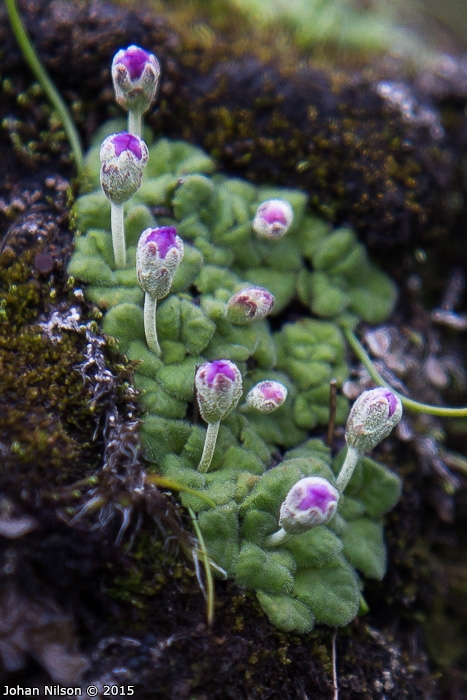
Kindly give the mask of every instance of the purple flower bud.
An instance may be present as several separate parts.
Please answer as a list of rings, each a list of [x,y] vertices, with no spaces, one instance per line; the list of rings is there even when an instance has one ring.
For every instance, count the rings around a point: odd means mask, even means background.
[[[125,132],[109,135],[103,142],[100,151],[101,166],[100,177],[102,189],[107,197],[116,204],[121,204],[126,201],[136,192],[140,185],[144,168],[147,162],[149,154],[147,146],[139,137]]]
[[[388,435],[402,417],[402,402],[388,388],[380,387],[362,393],[355,402],[349,415],[346,427],[346,438],[347,444],[361,452],[369,451]]]
[[[228,302],[227,307],[227,312],[229,320],[238,324],[244,324],[257,319],[263,319],[272,310],[274,303],[274,297],[267,289],[256,286],[251,286],[243,289],[232,296]]]
[[[125,49],[118,51],[113,60],[111,70],[116,100],[126,111],[135,110],[141,113],[147,111],[154,100],[157,92],[160,75],[160,66],[155,56],[136,46],[132,45]]]
[[[176,227],[164,226],[156,228],[149,228],[142,232],[138,241],[136,256],[136,269],[138,281],[143,290],[153,298],[161,299],[168,294],[178,267],[183,257],[184,248],[182,239],[177,234]]]
[[[195,376],[195,384],[197,392],[197,397],[201,415],[207,423],[216,423],[229,415],[236,407],[243,391],[242,376],[237,366],[229,360],[217,360],[202,364],[198,369]]]
[[[313,476],[300,479],[290,490],[280,509],[279,525],[289,534],[299,534],[312,528],[329,522],[336,512],[339,500],[339,492],[329,481],[321,477]]]
[[[277,409],[283,404],[287,397],[287,390],[285,386],[277,381],[269,380],[265,380],[257,384],[251,389],[246,398],[246,404],[262,412],[269,413]]]
[[[253,224],[253,227],[258,236],[273,239],[280,238],[286,234],[292,223],[293,219],[293,211],[291,206],[287,201],[278,199],[272,199],[264,202],[258,207]]]

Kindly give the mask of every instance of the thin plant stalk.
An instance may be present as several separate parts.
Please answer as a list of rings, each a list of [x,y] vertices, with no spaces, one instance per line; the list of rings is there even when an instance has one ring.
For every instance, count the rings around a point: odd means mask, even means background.
[[[443,417],[467,417],[467,407],[452,408],[448,407],[439,407],[421,403],[408,398],[396,391],[381,375],[376,369],[367,353],[353,332],[349,329],[345,329],[344,334],[352,349],[365,367],[373,381],[379,385],[387,387],[393,394],[399,398],[405,408],[414,412]]]
[[[147,344],[150,350],[159,356],[161,355],[161,349],[158,341],[157,334],[156,318],[157,298],[151,295],[146,292],[144,302],[144,326]]]
[[[159,487],[187,493],[196,497],[208,504],[211,508],[215,508],[217,504],[214,500],[208,497],[205,493],[189,487],[176,480],[164,477],[157,474],[149,474],[145,476],[145,482],[155,485]]]
[[[128,132],[141,138],[142,134],[142,113],[137,110],[129,110],[128,115]]]
[[[350,480],[360,457],[361,453],[355,448],[347,445],[347,451],[345,459],[340,472],[336,479],[336,486],[340,493],[344,491]]]
[[[124,269],[126,265],[126,252],[124,226],[124,206],[121,202],[120,204],[111,201],[111,220],[112,242],[116,267],[119,269]]]
[[[201,531],[194,511],[190,507],[188,509],[192,522],[199,544],[199,549],[202,561],[204,566],[206,578],[206,589],[207,611],[207,621],[209,626],[212,625],[214,617],[214,583],[211,568],[211,562],[205,546]]]
[[[204,446],[200,462],[197,470],[202,473],[206,473],[208,471],[212,461],[218,434],[220,423],[219,421],[208,424]]]
[[[81,141],[70,112],[48,74],[31,41],[17,8],[15,0],[4,0],[7,10],[12,30],[23,55],[29,67],[43,89],[47,97],[59,116],[71,147],[78,175],[82,174],[84,167],[84,159]]]

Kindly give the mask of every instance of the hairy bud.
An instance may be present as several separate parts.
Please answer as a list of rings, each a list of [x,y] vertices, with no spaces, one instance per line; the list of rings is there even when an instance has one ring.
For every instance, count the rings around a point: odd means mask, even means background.
[[[253,227],[258,236],[271,239],[275,239],[280,238],[286,234],[292,223],[293,219],[293,211],[291,206],[287,201],[278,199],[272,199],[264,202],[258,207],[253,223]]]
[[[103,142],[100,151],[101,166],[100,179],[102,188],[106,196],[115,204],[121,204],[128,200],[140,188],[143,171],[149,156],[147,145],[139,137],[125,132],[109,135]]]
[[[228,360],[217,360],[202,364],[198,369],[195,376],[195,384],[197,392],[197,397],[201,415],[206,422],[213,423],[220,421],[231,413],[237,405],[241,397],[243,389],[242,378],[240,371],[236,365]]]
[[[276,381],[270,380],[265,380],[255,385],[247,395],[246,400],[247,405],[252,407],[262,412],[267,413],[274,411],[283,404],[287,397],[287,388],[282,384]]]
[[[138,281],[143,290],[153,298],[161,299],[168,294],[178,267],[183,257],[184,248],[182,239],[178,235],[175,227],[164,226],[155,228],[149,228],[143,231],[138,241],[136,256],[136,269]]]
[[[136,110],[142,113],[147,111],[155,99],[159,83],[160,73],[160,64],[154,55],[137,46],[133,45],[125,49],[119,50],[114,57],[111,70],[116,102],[128,111]]]
[[[274,303],[274,297],[267,289],[256,286],[249,286],[233,295],[228,302],[227,307],[227,314],[230,321],[237,324],[244,324],[257,319],[263,319],[269,314],[273,307]]]
[[[353,404],[346,426],[346,441],[349,446],[361,452],[370,451],[388,435],[401,419],[402,415],[402,405],[400,400],[387,388],[381,387],[363,392]]]
[[[290,490],[280,509],[279,525],[289,534],[299,534],[319,525],[329,522],[336,512],[339,500],[339,491],[322,477],[313,476],[300,479]]]

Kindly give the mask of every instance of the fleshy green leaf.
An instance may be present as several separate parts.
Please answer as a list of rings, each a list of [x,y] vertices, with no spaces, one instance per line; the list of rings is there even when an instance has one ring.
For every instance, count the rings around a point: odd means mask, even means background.
[[[217,565],[221,567],[229,573],[233,571],[238,557],[239,549],[239,528],[237,515],[234,508],[225,506],[201,512],[198,518],[204,541],[209,554]]]
[[[354,567],[363,573],[366,577],[381,580],[384,576],[386,569],[386,549],[383,536],[383,527],[382,523],[372,521],[366,518],[361,518],[349,522],[348,527],[343,534],[344,554]]]
[[[314,618],[313,614],[308,606],[290,596],[284,595],[271,595],[259,590],[257,593],[258,600],[262,608],[268,617],[272,625],[285,632],[290,632],[305,633],[311,631],[314,625]]]
[[[300,601],[310,608],[315,616],[317,622],[333,626],[345,626],[358,614],[360,594],[356,575],[353,568],[340,556],[321,568],[299,569],[295,576],[295,582],[294,593]]]
[[[293,555],[298,567],[303,568],[318,568],[327,564],[341,553],[343,547],[341,539],[338,537],[325,526],[318,526],[304,533],[294,536],[284,545]]]
[[[283,593],[292,591],[294,579],[289,567],[285,566],[283,557],[276,552],[266,551],[251,542],[246,541],[242,544],[235,570],[235,580],[239,586],[250,589],[258,589],[270,593]]]

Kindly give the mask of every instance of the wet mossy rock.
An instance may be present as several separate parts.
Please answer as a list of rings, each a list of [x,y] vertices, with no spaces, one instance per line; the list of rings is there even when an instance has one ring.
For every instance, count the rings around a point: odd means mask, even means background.
[[[245,40],[231,32],[226,40],[219,31],[192,31],[197,25],[187,8],[188,19],[183,20],[183,9],[159,17],[149,10],[134,12],[107,4],[68,4],[64,13],[61,3],[24,2],[25,18],[34,43],[57,85],[74,104],[75,115],[87,133],[104,118],[116,114],[109,79],[109,62],[117,49],[134,42],[156,53],[163,64],[159,105],[148,116],[148,123],[158,132],[174,138],[184,138],[203,147],[224,166],[256,182],[272,182],[302,188],[309,195],[311,204],[323,215],[339,223],[349,223],[367,243],[389,244],[402,241],[419,244],[451,233],[458,212],[457,195],[463,187],[458,172],[466,145],[462,114],[467,97],[459,81],[436,77],[428,80],[425,73],[404,80],[382,70],[351,71],[317,69],[303,61],[299,72],[293,71],[286,56],[267,48],[269,41],[251,41],[245,54]],[[0,32],[7,72],[17,70],[21,62],[4,20]],[[304,295],[310,286],[319,291],[320,277],[304,281]],[[332,305],[339,306],[339,289],[333,294]],[[410,114],[403,108],[410,103]]]
[[[381,580],[387,565],[381,517],[399,500],[399,477],[367,459],[351,483],[352,497],[330,524],[299,536],[283,547],[269,548],[266,540],[277,528],[279,509],[290,488],[304,476],[321,476],[335,483],[329,450],[318,440],[305,441],[313,428],[327,425],[330,379],[342,384],[348,374],[341,325],[354,325],[358,320],[381,321],[391,312],[397,295],[392,281],[372,264],[363,246],[348,227],[333,230],[322,220],[307,214],[305,194],[299,191],[257,186],[217,173],[215,163],[198,148],[164,138],[154,141],[146,130],[151,160],[143,184],[126,208],[127,267],[119,270],[114,264],[108,202],[98,188],[98,149],[103,135],[120,130],[120,123],[110,123],[101,129],[87,157],[88,181],[96,189],[78,198],[75,207],[76,223],[80,233],[68,269],[72,276],[86,283],[86,295],[104,309],[103,330],[118,340],[119,349],[135,362],[135,385],[142,393],[140,402],[145,412],[141,433],[145,453],[153,468],[191,492],[180,492],[181,503],[197,512],[205,545],[215,564],[241,587],[253,590],[272,623],[284,631],[309,632],[316,623],[345,626],[358,614],[362,584],[357,572]],[[265,378],[278,380],[288,388],[287,402],[272,414],[263,414],[241,407],[223,422],[209,474],[197,472],[206,429],[189,421],[195,371],[202,362],[223,358],[239,363],[247,389]],[[157,323],[162,356],[152,354],[146,346],[143,317],[143,294],[136,279],[135,248],[141,230],[154,225],[175,226],[185,241],[185,254],[174,278],[173,289],[158,308]],[[266,285],[276,298],[272,318],[238,326],[227,319],[227,300],[248,283]],[[294,208],[294,222],[285,236],[277,240],[261,239],[251,225],[259,203],[270,198],[284,198]],[[287,319],[298,298],[309,309],[299,321]],[[336,420],[343,424],[347,414],[347,400],[338,396]],[[305,276],[321,275],[320,297]],[[268,470],[279,452],[284,453],[281,465]],[[340,303],[322,303],[337,290]],[[377,480],[385,482],[384,496],[379,498]]]

